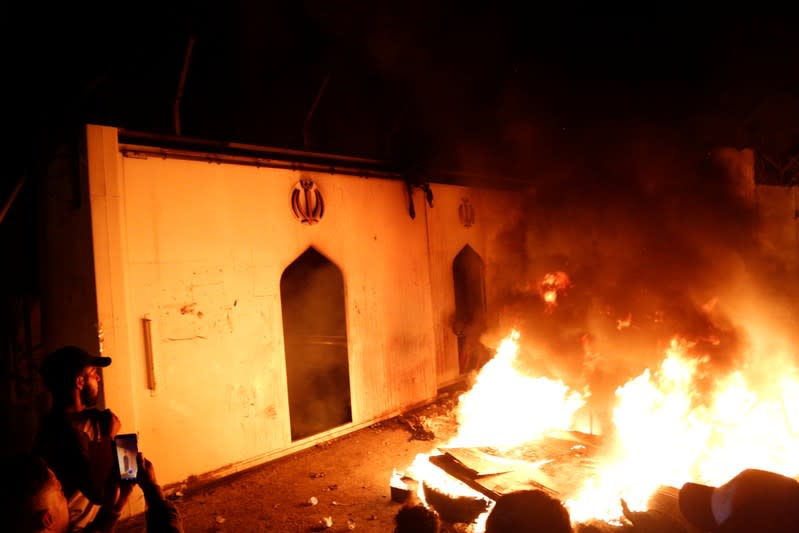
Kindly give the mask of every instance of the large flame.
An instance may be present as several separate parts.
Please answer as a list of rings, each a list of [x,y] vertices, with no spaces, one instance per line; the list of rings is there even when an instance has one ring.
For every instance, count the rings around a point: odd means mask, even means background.
[[[567,290],[571,285],[571,281],[565,272],[558,271],[558,272],[547,273],[538,284],[538,291],[547,306],[549,313],[557,304],[558,296]]]
[[[713,388],[700,394],[698,386],[706,376],[707,358],[688,358],[685,343],[674,339],[658,371],[647,370],[618,389],[613,418],[616,433],[613,454],[599,470],[598,475],[587,481],[582,494],[567,503],[574,519],[583,520],[590,518],[613,519],[619,515],[619,498],[625,498],[631,508],[645,510],[648,498],[660,485],[678,487],[688,481],[717,485],[726,481],[745,468],[761,468],[792,476],[799,474],[799,386],[796,369],[789,366],[773,368],[775,379],[769,388],[755,390],[744,372],[737,370],[718,380]]]
[[[688,356],[686,342],[676,339],[671,342],[659,367],[646,370],[617,389],[613,416],[614,432],[605,436],[608,446],[592,476],[586,480],[581,491],[566,502],[575,523],[597,518],[613,522],[621,517],[620,497],[634,510],[645,510],[649,498],[659,486],[679,487],[689,481],[718,485],[746,468],[761,468],[792,476],[799,474],[799,375],[791,357],[770,356],[768,379],[760,384],[749,367],[735,370],[723,376],[710,376],[709,358]],[[538,439],[549,431],[574,429],[576,413],[586,404],[585,397],[560,381],[529,375],[517,368],[519,332],[513,331],[500,345],[494,358],[483,367],[472,388],[461,396],[458,407],[458,433],[445,447],[481,447],[512,448]],[[413,466],[426,479],[437,478],[449,493],[466,494],[473,490],[466,486],[456,487],[441,470],[429,466],[426,455],[419,455]]]
[[[527,375],[519,371],[516,366],[519,332],[513,331],[500,345],[494,358],[486,364],[478,375],[474,386],[461,396],[457,413],[459,428],[457,436],[448,444],[453,447],[488,446],[500,448],[512,448],[541,437],[545,432],[570,427],[575,412],[586,403],[581,393],[570,390],[562,381]]]
[[[581,394],[571,390],[560,381],[527,375],[517,368],[518,345],[519,333],[514,330],[507,338],[503,339],[493,358],[483,366],[472,388],[459,398],[457,417],[459,425],[457,435],[440,447],[494,447],[500,449],[509,449],[539,438],[548,431],[569,427],[574,414],[586,403]],[[479,493],[428,462],[430,455],[439,455],[441,451],[435,450],[430,454],[419,454],[405,473],[421,482],[426,482],[442,492],[457,496],[468,496],[481,497]],[[421,501],[425,499],[420,482],[418,496]],[[534,406],[547,406],[540,410]]]

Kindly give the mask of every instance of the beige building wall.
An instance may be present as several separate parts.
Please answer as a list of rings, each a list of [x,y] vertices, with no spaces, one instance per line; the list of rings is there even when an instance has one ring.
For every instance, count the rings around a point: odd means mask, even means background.
[[[491,206],[492,194],[448,185],[434,185],[435,208],[427,208],[421,191],[415,191],[416,220],[409,218],[404,182],[157,157],[139,159],[120,154],[116,128],[88,127],[89,177],[98,313],[104,336],[103,350],[115,360],[104,373],[106,404],[120,414],[123,432],[138,432],[141,448],[157,466],[160,480],[169,485],[192,476],[211,478],[232,473],[384,418],[434,397],[438,388],[458,377],[457,344],[449,322],[454,309],[452,259],[467,243],[479,253],[489,268],[491,225],[503,208]],[[343,274],[353,423],[297,442],[291,442],[281,308],[280,281],[283,270],[311,245],[338,266]],[[314,179],[325,199],[325,215],[319,224],[304,226],[293,217],[289,202],[290,192],[301,177]],[[150,320],[155,390],[149,390],[143,321]],[[457,214],[463,197],[474,203],[475,225],[465,228]]]
[[[755,194],[760,221],[760,244],[765,256],[765,272],[760,273],[769,283],[772,292],[767,297],[770,303],[766,306],[774,321],[785,325],[786,330],[793,332],[794,342],[799,342],[799,187],[764,185],[757,185]]]
[[[787,269],[796,272],[799,267],[799,186],[792,187],[768,185],[757,185],[756,190],[756,199],[761,221],[761,243],[765,251],[775,259],[775,263],[783,265]]]
[[[489,325],[498,311],[495,306],[497,288],[493,282],[498,277],[501,266],[496,264],[495,259],[503,255],[498,249],[498,235],[507,224],[515,220],[512,215],[520,196],[511,192],[479,188],[450,185],[431,185],[435,200],[434,208],[427,210],[430,241],[430,252],[431,286],[437,360],[437,379],[440,387],[453,383],[459,378],[458,344],[456,335],[453,330],[453,319],[455,312],[455,289],[453,275],[453,261],[465,246],[469,246],[482,258],[485,269],[486,312]],[[473,218],[467,221],[461,220],[461,214],[469,209]]]
[[[738,149],[727,147],[712,151],[715,160],[726,172],[740,197],[756,209],[758,217],[758,233],[760,260],[750,266],[758,282],[758,299],[762,298],[766,303],[759,307],[765,311],[769,321],[792,334],[795,342],[799,342],[799,255],[799,186],[756,184],[755,154],[752,149]],[[751,294],[745,306],[752,307]]]

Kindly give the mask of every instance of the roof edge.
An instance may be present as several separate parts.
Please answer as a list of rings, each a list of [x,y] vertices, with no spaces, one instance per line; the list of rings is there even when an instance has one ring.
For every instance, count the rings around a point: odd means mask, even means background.
[[[118,128],[119,151],[126,157],[168,157],[213,163],[224,163],[325,173],[408,181],[409,176],[390,162],[383,160],[285,148],[219,141],[138,131]],[[450,169],[434,168],[425,170],[424,177],[430,183],[480,187],[496,189],[520,189],[529,187],[529,181],[503,176],[495,176]],[[413,181],[419,181],[416,172]]]

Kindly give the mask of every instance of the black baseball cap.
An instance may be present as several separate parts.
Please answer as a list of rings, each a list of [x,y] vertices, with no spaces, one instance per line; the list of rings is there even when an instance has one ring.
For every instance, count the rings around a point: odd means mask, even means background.
[[[40,366],[40,373],[46,386],[51,390],[62,389],[66,386],[71,386],[84,369],[88,367],[108,367],[112,361],[110,357],[94,356],[77,346],[64,346],[45,356]]]

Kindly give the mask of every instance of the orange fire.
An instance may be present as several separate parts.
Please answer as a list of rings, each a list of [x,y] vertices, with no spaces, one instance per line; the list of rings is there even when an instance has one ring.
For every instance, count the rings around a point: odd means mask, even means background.
[[[619,331],[623,331],[622,330],[630,327],[632,323],[632,315],[633,314],[629,313],[628,314],[624,319],[617,319],[617,328]]]
[[[563,292],[571,286],[571,282],[567,274],[559,271],[560,272],[549,273],[545,275],[538,285],[538,291],[547,306],[547,310],[551,311],[553,307],[557,305],[558,295]]]
[[[440,448],[471,447],[494,447],[500,449],[508,449],[535,440],[549,431],[571,426],[575,412],[585,404],[585,399],[581,394],[570,389],[560,381],[527,375],[516,368],[519,347],[518,343],[519,333],[514,330],[507,338],[503,339],[495,355],[481,370],[473,387],[459,398],[457,417],[459,424],[457,435]],[[438,449],[429,454],[419,454],[404,474],[419,481],[418,498],[425,501],[422,485],[423,480],[440,491],[455,496],[483,497],[480,493],[452,477],[429,462],[429,456],[442,454]],[[476,523],[475,531],[483,531],[479,526],[485,519],[483,515]],[[544,411],[530,407],[542,405],[548,406]],[[399,474],[395,472],[391,482],[396,483]]]
[[[687,481],[721,484],[745,468],[761,468],[792,476],[799,474],[799,402],[799,375],[794,367],[774,368],[775,382],[766,388],[757,391],[743,371],[735,371],[719,380],[711,393],[700,396],[698,385],[707,372],[708,358],[687,358],[685,344],[674,339],[659,368],[654,372],[647,370],[618,389],[613,418],[616,434],[613,452],[596,476],[587,481],[581,494],[567,503],[575,520],[597,518],[609,520],[619,517],[619,498],[623,496],[633,509],[645,510],[648,498],[660,486],[679,487]]]
[[[457,416],[459,424],[458,435],[446,446],[457,447],[489,446],[504,449],[515,447],[540,437],[548,431],[570,427],[576,411],[586,404],[582,394],[571,390],[560,381],[523,374],[516,366],[519,333],[515,331],[502,341],[494,358],[483,367],[471,389],[460,398]],[[548,406],[540,410],[535,406]]]
[[[658,368],[646,370],[617,389],[613,420],[615,431],[595,469],[578,492],[565,502],[575,522],[597,519],[613,522],[621,517],[620,497],[634,510],[646,510],[647,500],[659,486],[679,487],[687,481],[720,484],[746,468],[761,468],[792,476],[799,474],[799,375],[791,357],[775,358],[788,362],[777,365],[773,357],[767,368],[774,379],[758,384],[756,364],[731,372],[709,384],[709,358],[688,357],[686,342],[674,339]],[[560,381],[529,375],[516,367],[519,333],[513,331],[500,345],[494,358],[485,365],[472,388],[460,397],[457,415],[459,424],[457,436],[441,447],[489,447],[509,449],[536,440],[554,430],[581,430],[577,420],[581,409],[586,403],[587,393],[578,393]],[[425,480],[451,494],[464,495],[477,493],[429,463],[427,455],[420,455],[410,468],[415,479]]]

